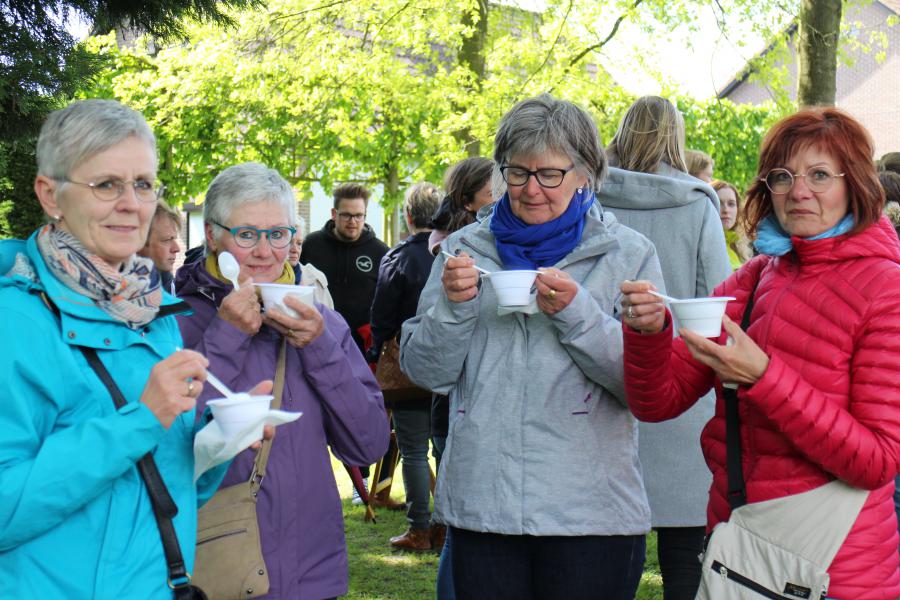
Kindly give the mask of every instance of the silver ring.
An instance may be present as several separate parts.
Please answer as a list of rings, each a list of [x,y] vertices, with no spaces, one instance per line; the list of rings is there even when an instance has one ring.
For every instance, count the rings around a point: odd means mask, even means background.
[[[188,383],[187,396],[192,397],[192,393],[194,389],[194,381],[189,379]]]
[[[626,313],[626,317],[630,319],[634,319],[635,315],[633,311],[633,307],[634,306],[630,305],[627,308]]]

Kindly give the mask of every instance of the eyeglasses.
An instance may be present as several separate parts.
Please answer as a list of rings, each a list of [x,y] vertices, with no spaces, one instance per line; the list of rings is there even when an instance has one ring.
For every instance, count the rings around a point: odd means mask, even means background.
[[[214,224],[230,232],[235,242],[239,247],[246,248],[251,248],[256,246],[260,239],[262,234],[266,234],[269,245],[273,248],[283,248],[288,246],[297,229],[291,227],[277,227],[269,229],[260,229],[249,226],[242,226],[230,228],[215,221],[210,221]]]
[[[90,188],[96,198],[102,201],[114,201],[120,198],[124,193],[127,185],[131,185],[138,200],[147,203],[155,203],[163,194],[166,187],[157,182],[144,179],[125,181],[113,178],[95,182],[79,182],[67,179],[61,179],[61,181]]]
[[[844,173],[833,174],[827,167],[817,166],[809,168],[805,174],[795,174],[784,168],[774,168],[762,179],[769,190],[774,194],[781,195],[789,193],[792,189],[797,178],[804,178],[807,187],[813,192],[820,193],[827,191],[832,185],[834,178],[844,177]]]
[[[574,169],[574,165],[566,169],[548,168],[544,168],[533,171],[520,167],[506,165],[499,168],[504,180],[508,185],[517,187],[526,185],[530,177],[534,176],[538,184],[544,188],[551,189],[559,187],[562,183],[566,174]]]
[[[360,222],[364,221],[366,217],[366,213],[351,213],[341,212],[336,214],[341,220],[347,222],[351,221],[356,221]]]

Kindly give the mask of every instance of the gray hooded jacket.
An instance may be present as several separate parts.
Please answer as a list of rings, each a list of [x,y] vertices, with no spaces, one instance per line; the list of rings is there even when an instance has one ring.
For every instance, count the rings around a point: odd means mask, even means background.
[[[450,429],[436,488],[436,519],[449,525],[474,531],[518,535],[633,535],[647,532],[651,521],[637,453],[637,425],[624,403],[619,283],[625,279],[648,279],[663,285],[655,249],[647,239],[617,222],[614,216],[595,205],[588,213],[581,243],[557,265],[579,284],[578,294],[566,308],[554,315],[517,313],[498,315],[497,298],[488,278],[482,280],[480,294],[468,302],[449,302],[440,282],[445,256],[438,255],[420,300],[417,316],[403,323],[401,368],[419,385],[450,396]],[[487,270],[502,270],[488,218],[452,234],[441,246],[451,253],[466,252]]]
[[[600,201],[624,224],[646,235],[656,245],[668,294],[681,298],[705,297],[732,273],[718,210],[719,200],[713,189],[704,182],[662,163],[656,175],[611,168],[599,194]],[[699,441],[702,428],[713,416],[715,397],[710,392],[679,418],[661,423],[640,423],[640,457],[644,470],[644,480],[651,506],[653,527],[705,526],[706,508],[712,476],[703,458]]]

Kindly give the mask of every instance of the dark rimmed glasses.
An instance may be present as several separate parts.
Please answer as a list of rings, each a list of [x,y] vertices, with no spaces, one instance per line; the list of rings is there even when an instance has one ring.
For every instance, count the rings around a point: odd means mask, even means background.
[[[110,202],[119,199],[125,192],[126,186],[130,185],[133,189],[136,197],[139,201],[147,203],[154,203],[163,196],[165,186],[156,181],[141,179],[126,181],[114,178],[93,182],[79,182],[68,179],[61,179],[63,182],[90,188],[94,196],[99,200]]]
[[[832,185],[835,178],[844,177],[845,173],[833,173],[825,166],[816,166],[809,169],[804,173],[794,173],[784,168],[774,168],[762,179],[769,190],[774,194],[781,195],[789,193],[792,189],[797,178],[804,178],[807,187],[813,192],[822,193],[828,190]]]
[[[339,219],[345,222],[355,221],[358,222],[364,222],[366,218],[366,213],[356,213],[338,212],[337,215]]]
[[[500,171],[503,178],[507,185],[517,187],[526,185],[530,177],[534,176],[538,184],[544,188],[551,189],[559,187],[562,183],[567,173],[574,169],[574,165],[566,169],[550,168],[545,168],[534,170],[534,171],[521,167],[506,165],[500,167]]]
[[[269,244],[273,248],[284,248],[288,246],[297,230],[293,227],[278,227],[267,229],[261,229],[250,226],[228,227],[212,220],[211,223],[230,232],[235,242],[239,247],[246,248],[252,248],[257,245],[262,235],[265,234]]]

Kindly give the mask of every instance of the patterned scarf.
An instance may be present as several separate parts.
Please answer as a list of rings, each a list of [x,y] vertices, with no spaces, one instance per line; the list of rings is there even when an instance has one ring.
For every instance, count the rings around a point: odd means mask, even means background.
[[[586,189],[575,193],[566,210],[557,218],[545,223],[534,225],[527,224],[513,214],[508,194],[504,195],[495,207],[489,229],[494,234],[497,251],[505,269],[534,269],[552,266],[568,255],[580,243],[585,222],[585,216],[596,199],[593,191]]]
[[[123,263],[119,270],[112,267],[103,259],[87,250],[76,237],[50,223],[40,230],[36,239],[38,248],[52,274],[70,289],[93,300],[96,306],[115,319],[134,329],[144,326],[154,319],[158,312],[162,297],[158,273],[153,267],[152,260],[134,255]]]

